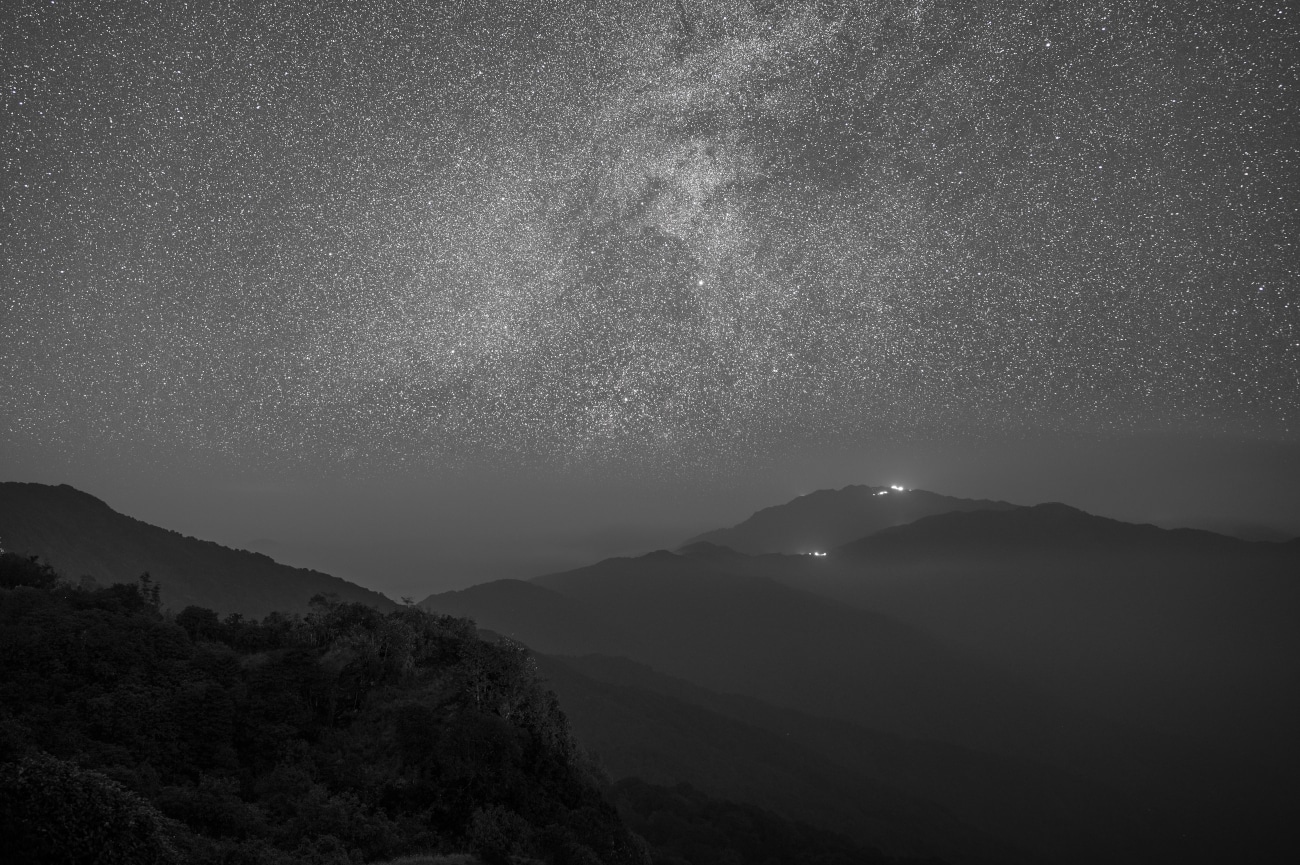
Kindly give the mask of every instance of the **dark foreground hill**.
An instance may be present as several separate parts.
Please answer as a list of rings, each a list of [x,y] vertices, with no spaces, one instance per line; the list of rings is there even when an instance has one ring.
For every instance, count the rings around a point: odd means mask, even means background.
[[[104,586],[119,582],[132,583],[146,571],[163,588],[162,604],[176,611],[193,604],[225,614],[235,612],[258,618],[272,612],[306,612],[310,598],[317,594],[335,594],[340,600],[364,603],[381,610],[394,610],[398,605],[381,594],[325,573],[282,565],[264,555],[229,548],[145,523],[114,511],[103,501],[69,486],[0,482],[0,548],[28,556],[36,555],[72,580],[87,574]]]
[[[926,516],[955,511],[1011,509],[1016,506],[1000,501],[963,499],[920,490],[899,490],[894,488],[851,485],[838,490],[819,490],[759,511],[734,527],[710,531],[689,539],[687,545],[706,542],[753,554],[775,552],[797,554],[829,550],[887,527],[905,524]]]
[[[609,786],[578,748],[553,694],[540,685],[531,656],[515,642],[481,640],[471,622],[405,608],[385,615],[367,606],[317,598],[306,617],[273,614],[261,622],[193,607],[174,615],[159,612],[156,587],[147,582],[103,588],[70,586],[35,560],[6,553],[0,556],[0,862],[91,862],[106,865],[352,865],[414,854],[408,861],[548,865],[711,865],[716,862],[905,865],[871,848],[750,805],[721,800],[683,785],[668,789],[629,778]]]
[[[540,686],[522,646],[482,642],[471,623],[409,608],[383,614],[367,606],[320,600],[306,617],[269,616],[261,623],[191,607],[174,617],[161,614],[147,584],[83,590],[54,583],[53,574],[16,555],[0,555],[0,838],[0,858],[7,862],[352,863],[403,854],[474,849],[489,863],[520,855],[556,862],[649,863],[645,846],[628,831],[583,761],[553,695]]]

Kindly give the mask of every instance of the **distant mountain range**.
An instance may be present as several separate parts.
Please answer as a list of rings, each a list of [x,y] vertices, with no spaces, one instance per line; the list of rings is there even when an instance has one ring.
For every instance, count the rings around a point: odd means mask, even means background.
[[[763,571],[783,562],[800,571],[832,563],[811,557],[723,555],[722,562],[660,552],[633,559],[612,559],[590,567],[533,580],[490,583],[425,599],[425,608],[474,617],[480,625],[523,642],[539,651],[623,656],[692,685],[694,693],[730,694],[800,715],[857,727],[861,743],[899,735],[910,743],[893,778],[914,779],[908,794],[939,803],[962,821],[988,832],[993,828],[971,789],[956,781],[962,762],[986,770],[976,789],[1017,790],[1014,777],[1038,782],[1037,818],[1029,808],[1002,819],[998,837],[1059,861],[1089,861],[1090,856],[1066,857],[1041,834],[1042,825],[1085,836],[1096,814],[1111,810],[1107,844],[1130,836],[1116,827],[1129,825],[1149,854],[1135,861],[1158,861],[1175,850],[1188,861],[1210,861],[1229,854],[1244,831],[1254,838],[1275,838],[1281,811],[1296,801],[1285,789],[1285,773],[1239,764],[1208,749],[1055,700],[1014,674],[893,618],[836,603],[738,567],[752,561]],[[657,762],[625,721],[595,722],[605,741],[649,764]],[[595,708],[589,698],[573,711],[613,719],[626,711]],[[1117,856],[1117,848],[1102,846],[1090,860]]]
[[[908,623],[970,657],[1029,681],[1036,689],[1105,716],[1194,739],[1209,740],[1239,756],[1271,764],[1282,754],[1300,765],[1300,744],[1290,732],[1300,721],[1300,692],[1289,684],[1300,680],[1300,541],[1251,542],[1206,531],[1138,525],[1097,516],[1057,503],[1025,507],[951,499],[916,490],[879,495],[880,487],[849,487],[812,494],[760,512],[734,529],[707,533],[689,541],[680,551],[715,570],[763,577]],[[879,529],[824,550],[825,556],[744,555],[719,543],[742,529],[775,538],[806,538],[813,515],[844,528],[870,515],[916,513],[946,502],[962,506]],[[791,551],[802,542],[768,543]]]
[[[1240,756],[1272,764],[1283,754],[1300,763],[1300,747],[1293,734],[1300,719],[1300,629],[1300,542],[1249,542],[1204,531],[1137,525],[1091,515],[1059,503],[1004,511],[953,512],[886,529],[833,551],[824,561],[766,570],[780,582],[896,617],[985,662],[1032,682],[1039,690],[1105,715],[1194,739],[1210,741]]]
[[[364,603],[386,611],[398,606],[382,594],[321,572],[282,565],[264,555],[230,548],[163,529],[116,512],[104,502],[71,486],[0,482],[0,548],[25,555],[36,555],[70,579],[89,576],[104,585],[120,582],[134,583],[146,571],[160,587],[163,605],[177,611],[193,604],[220,612],[262,617],[273,611],[303,612],[315,594],[336,594],[340,600]]]
[[[905,490],[899,487],[880,487],[852,485],[836,490],[819,490],[796,498],[787,503],[760,510],[736,526],[707,532],[689,539],[686,544],[705,542],[728,547],[744,553],[809,553],[829,550],[888,527],[905,524],[926,516],[957,511],[982,510],[1006,510],[1016,507],[1008,502],[957,498],[920,490]]]
[[[607,560],[595,565],[526,582],[498,581],[427,599],[423,605],[441,612],[473,616],[481,626],[511,636],[539,651],[623,655],[713,690],[743,693],[824,716],[855,720],[877,728],[962,741],[975,746],[1041,735],[1023,722],[1008,728],[1006,717],[1034,717],[1038,712],[1011,683],[999,682],[917,630],[876,613],[850,608],[762,577],[720,570],[691,558],[663,551],[637,558]],[[862,662],[867,658],[890,658],[888,666]],[[577,643],[580,635],[591,639],[585,647]],[[550,592],[539,602],[539,589]]]
[[[806,495],[728,529],[695,537],[676,553],[662,550],[526,580],[502,580],[429,596],[422,607],[475,619],[480,627],[529,645],[580,737],[615,778],[637,776],[668,785],[685,781],[710,794],[758,805],[904,856],[939,856],[949,863],[1290,861],[1284,849],[1300,799],[1291,780],[1300,765],[1293,729],[1300,728],[1300,576],[1300,542],[1252,543],[1203,531],[1167,530],[1104,519],[1058,503],[1029,507],[878,487],[851,487]],[[253,616],[301,610],[316,592],[390,609],[394,603],[355,584],[140,523],[69,487],[0,483],[0,546],[47,560],[66,575],[133,583],[146,570],[163,586],[163,604],[176,611],[191,604]]]
[[[869,486],[812,494],[761,512],[737,527],[694,537],[676,554],[664,551],[521,581],[500,581],[427,598],[426,607],[465,616],[547,653],[628,658],[678,682],[674,697],[715,712],[718,700],[751,701],[735,723],[791,711],[805,720],[785,722],[796,742],[842,761],[848,736],[827,739],[823,725],[848,724],[861,744],[902,736],[901,765],[869,776],[950,809],[961,821],[1049,859],[1083,861],[1120,857],[1119,837],[1138,861],[1223,859],[1246,835],[1260,842],[1252,855],[1265,856],[1298,800],[1287,780],[1299,763],[1291,732],[1300,724],[1299,669],[1300,543],[1251,543],[1207,532],[1121,523],[1057,504],[1026,507]],[[670,756],[652,757],[645,742],[665,734],[627,735],[626,709],[612,708],[556,672],[557,690],[573,687],[576,723],[615,754],[622,772],[675,764]],[[602,700],[650,706],[645,676],[615,677]],[[1036,827],[1054,826],[1050,835],[1084,838],[1097,823],[1108,825],[1101,848],[1075,841],[1073,860]],[[981,766],[989,800],[955,782],[963,762]],[[826,555],[747,554],[723,543]],[[1042,795],[1009,813],[1005,807],[1025,785]],[[940,753],[947,753],[948,769],[926,775]]]

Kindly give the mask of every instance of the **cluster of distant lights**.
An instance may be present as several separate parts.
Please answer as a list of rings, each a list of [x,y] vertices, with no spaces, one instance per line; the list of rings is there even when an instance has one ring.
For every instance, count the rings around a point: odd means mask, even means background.
[[[908,490],[904,486],[893,484],[887,489],[880,490],[874,493],[874,496],[887,495],[890,491],[899,492],[905,492]],[[825,557],[829,554],[824,551],[815,551],[804,554],[813,557]]]

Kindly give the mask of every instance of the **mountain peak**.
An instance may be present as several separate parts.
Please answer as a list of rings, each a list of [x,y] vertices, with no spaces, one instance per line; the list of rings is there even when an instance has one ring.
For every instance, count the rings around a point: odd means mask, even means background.
[[[785,503],[760,510],[738,525],[705,533],[688,540],[682,550],[704,543],[726,547],[743,554],[823,552],[888,527],[904,524],[926,516],[954,511],[1011,509],[1016,506],[1000,501],[962,499],[898,485],[884,486],[848,485],[839,489],[821,489],[800,496]]]
[[[1000,510],[955,511],[927,516],[907,524],[889,527],[845,545],[840,550],[849,555],[964,555],[983,550],[1053,550],[1058,551],[1083,550],[1090,554],[1144,548],[1216,549],[1250,544],[1235,538],[1197,529],[1165,529],[1149,524],[1131,523],[1096,515],[1059,502],[1049,502],[1031,506]]]

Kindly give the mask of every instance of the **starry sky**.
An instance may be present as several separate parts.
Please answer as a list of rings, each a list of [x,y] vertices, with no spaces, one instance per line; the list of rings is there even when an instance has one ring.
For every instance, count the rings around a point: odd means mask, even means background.
[[[1300,470],[1300,16],[1284,2],[849,2],[845,0],[431,0],[427,2],[9,0],[0,16],[0,457],[6,475],[112,491],[207,536],[253,531],[212,519],[214,489],[264,503],[291,489],[295,508],[321,516],[320,499],[359,502],[396,478],[407,491],[393,513],[448,511],[476,489],[480,517],[513,488],[521,520],[560,485],[590,507],[567,506],[573,526],[622,507],[634,522],[655,508],[706,520],[678,499],[742,513],[759,498],[809,483],[892,482],[875,472],[911,472],[942,491],[982,493],[971,460],[993,464],[1028,496],[1089,498],[1087,488],[1050,467],[1087,451],[1080,463],[1140,472],[1157,454],[1163,478],[1197,473],[1234,478],[1242,497],[1275,483],[1266,505],[1293,509]]]

